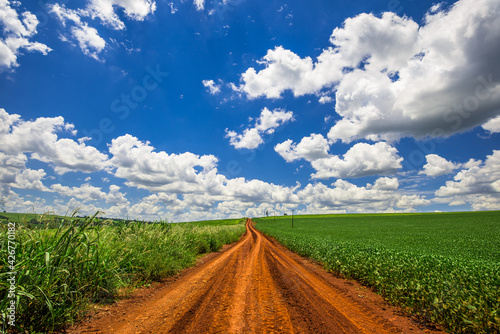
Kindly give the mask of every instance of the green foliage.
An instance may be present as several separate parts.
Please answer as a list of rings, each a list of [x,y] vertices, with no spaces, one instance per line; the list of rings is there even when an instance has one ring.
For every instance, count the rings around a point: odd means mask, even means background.
[[[274,237],[284,245],[304,256],[311,257],[323,264],[326,269],[371,286],[389,301],[404,308],[424,321],[441,324],[453,333],[500,333],[500,212],[476,212],[472,213],[363,215],[314,216],[294,216],[294,229],[291,228],[291,218],[257,219],[256,227],[265,233]]]
[[[10,222],[22,223],[29,226],[34,227],[34,225],[29,222],[33,222],[41,226],[54,223],[53,227],[57,227],[60,221],[68,218],[66,217],[53,215],[51,214],[44,214],[16,213],[3,212],[1,215],[4,218],[0,218],[2,220],[7,220]]]
[[[90,303],[99,303],[112,301],[116,298],[119,288],[140,285],[172,275],[185,268],[194,264],[199,254],[219,250],[223,245],[238,240],[245,230],[244,224],[219,226],[196,226],[192,224],[146,223],[141,222],[127,223],[103,222],[96,220],[95,216],[83,219],[71,218],[63,219],[57,228],[33,228],[17,222],[15,235],[16,249],[16,286],[17,298],[16,323],[18,331],[39,332],[47,332],[61,329],[66,324],[79,318]],[[0,230],[0,310],[4,315],[9,301],[7,294],[10,284],[7,280],[9,275],[7,225],[3,221]]]
[[[216,220],[201,221],[186,223],[179,223],[182,224],[191,224],[197,226],[218,226],[231,225],[244,224],[246,220],[246,218],[242,218],[238,219],[234,219]]]

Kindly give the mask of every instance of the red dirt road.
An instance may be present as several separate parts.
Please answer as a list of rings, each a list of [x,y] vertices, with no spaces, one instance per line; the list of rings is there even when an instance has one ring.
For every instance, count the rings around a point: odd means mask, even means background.
[[[187,270],[175,278],[155,288],[143,291],[131,299],[120,302],[103,312],[98,313],[85,322],[70,328],[69,333],[245,333],[430,333],[439,332],[420,328],[408,318],[398,315],[396,311],[385,304],[379,296],[355,283],[337,278],[323,270],[317,265],[296,255],[255,229],[252,222],[247,220],[247,233],[239,242],[205,258],[195,267]]]

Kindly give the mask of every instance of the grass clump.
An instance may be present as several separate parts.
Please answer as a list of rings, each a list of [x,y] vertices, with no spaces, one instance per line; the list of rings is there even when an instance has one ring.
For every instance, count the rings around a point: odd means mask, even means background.
[[[223,245],[238,240],[245,230],[244,224],[220,226],[197,226],[193,224],[150,223],[138,222],[129,223],[103,222],[94,217],[83,218],[70,217],[62,219],[57,227],[34,228],[29,224],[16,223],[15,238],[15,261],[14,268],[10,268],[8,249],[9,236],[7,224],[3,222],[0,228],[0,310],[2,314],[2,330],[12,332],[49,332],[61,329],[67,324],[80,318],[91,303],[104,303],[113,301],[117,296],[120,288],[138,286],[173,275],[182,269],[193,265],[200,254],[219,250]],[[11,299],[7,298],[10,286],[11,269],[16,272],[15,276],[16,298],[15,327],[10,326],[6,321],[7,309]]]

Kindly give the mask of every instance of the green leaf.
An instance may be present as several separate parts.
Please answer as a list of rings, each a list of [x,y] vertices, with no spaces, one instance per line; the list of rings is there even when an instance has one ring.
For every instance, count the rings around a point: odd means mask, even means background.
[[[477,308],[474,306],[469,304],[465,306],[467,307],[467,308],[472,311],[477,311]]]

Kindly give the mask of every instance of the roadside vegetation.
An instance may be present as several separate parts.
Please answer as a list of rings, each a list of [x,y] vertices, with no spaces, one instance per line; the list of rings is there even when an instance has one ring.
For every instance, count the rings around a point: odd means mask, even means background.
[[[328,270],[348,278],[355,279],[372,288],[393,304],[418,317],[423,322],[439,324],[452,333],[500,333],[500,211],[486,212],[413,214],[381,214],[310,216],[295,216],[293,229],[290,216],[254,219],[257,228],[266,234],[275,238],[285,246],[301,255],[317,260]]]
[[[37,217],[37,221],[42,221],[46,225],[16,222],[14,238],[9,237],[8,220],[3,220],[0,227],[0,304],[2,331],[38,333],[45,333],[63,328],[67,324],[80,319],[93,303],[109,303],[119,297],[123,289],[142,286],[175,274],[182,269],[193,265],[200,254],[217,251],[225,244],[237,241],[245,231],[244,219],[221,221],[176,224],[165,222],[146,223],[136,222],[103,221],[97,218],[97,214],[92,217],[81,218],[73,217],[57,217],[56,223],[53,216]],[[13,270],[15,274],[16,304],[15,319],[16,329],[6,324],[5,317],[10,301],[7,297],[11,284],[8,280]],[[8,259],[8,241],[13,239],[16,244],[14,261]]]

